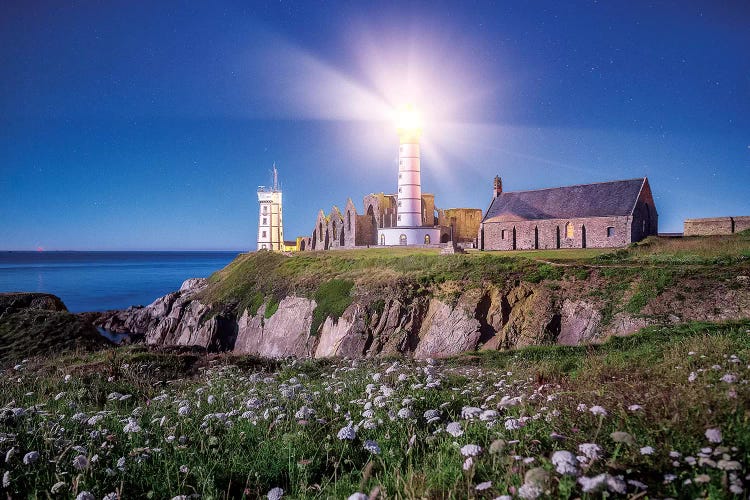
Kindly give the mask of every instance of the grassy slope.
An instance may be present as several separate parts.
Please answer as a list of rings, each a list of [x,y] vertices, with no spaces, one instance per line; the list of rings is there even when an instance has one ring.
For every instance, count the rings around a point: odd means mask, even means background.
[[[651,300],[677,280],[689,278],[711,284],[750,274],[750,231],[726,237],[670,239],[651,238],[625,249],[612,250],[592,249],[503,252],[471,252],[465,255],[440,255],[435,249],[377,248],[370,249],[303,253],[291,256],[262,252],[241,255],[227,267],[212,276],[204,298],[208,302],[236,306],[241,310],[247,307],[253,312],[266,300],[273,304],[290,293],[314,298],[322,285],[333,279],[354,283],[353,293],[363,295],[383,289],[395,288],[415,294],[443,295],[488,283],[504,286],[524,281],[534,283],[592,279],[591,293],[608,304],[605,318],[620,309],[636,314]]]
[[[80,357],[67,355],[28,363],[23,370],[3,373],[0,382],[5,407],[41,405],[41,413],[0,419],[0,432],[12,437],[0,444],[0,453],[14,446],[18,453],[1,468],[10,474],[10,493],[45,495],[58,480],[65,495],[89,489],[98,497],[115,490],[127,497],[170,498],[175,495],[197,493],[205,498],[254,497],[281,486],[290,498],[344,498],[356,491],[369,492],[376,488],[389,497],[495,497],[521,485],[526,471],[539,465],[551,473],[550,495],[564,498],[582,495],[575,479],[557,474],[549,459],[555,449],[576,452],[580,443],[597,443],[603,457],[581,472],[589,477],[604,472],[646,483],[651,495],[729,498],[730,474],[715,467],[723,452],[740,465],[739,476],[745,477],[750,454],[750,321],[719,325],[691,324],[667,328],[652,328],[626,338],[615,338],[595,347],[537,347],[501,353],[489,352],[441,361],[428,371],[441,385],[426,389],[425,364],[405,361],[392,372],[385,371],[392,362],[324,360],[280,363],[228,356],[205,357],[144,352],[138,347]],[[355,423],[362,421],[363,403],[378,394],[381,383],[395,390],[382,407],[374,406],[375,429],[359,428],[355,441],[340,441],[336,435],[350,413]],[[519,404],[502,409],[495,425],[460,418],[463,406],[494,408],[504,395],[522,398]],[[464,471],[459,447],[472,443],[484,448],[471,470]],[[715,465],[692,466],[684,460],[708,446]],[[73,457],[99,455],[98,462],[80,471],[73,468]],[[450,421],[461,421],[465,434],[455,438],[440,430]],[[390,419],[386,412],[402,409],[406,397],[414,417]],[[709,444],[703,432],[709,428],[721,428],[722,445]],[[604,406],[608,416],[599,417],[577,409],[579,404]],[[615,431],[629,432],[635,445],[616,444],[609,435]],[[91,417],[104,410],[102,421],[92,425],[73,420],[74,413]],[[294,414],[305,405],[317,413],[304,426]],[[521,429],[507,430],[504,421],[532,416]],[[382,452],[374,457],[362,448],[365,440],[376,440]],[[21,457],[33,449],[42,455],[33,466],[23,465]],[[428,425],[422,412],[440,408],[440,421]],[[129,435],[123,431],[128,418],[134,418],[140,430]],[[381,377],[370,397],[365,389],[377,372]],[[133,396],[120,402],[106,397],[114,391]],[[473,485],[492,480],[492,488],[480,494]],[[189,402],[191,415],[180,416],[177,409]],[[727,372],[738,377],[734,384],[720,381]],[[682,484],[706,473],[706,483]],[[639,448],[653,446],[654,455],[642,455]],[[676,475],[674,482],[664,484],[665,473]],[[261,401],[258,409],[247,403],[254,397]],[[680,459],[669,458],[669,451],[681,452]],[[632,403],[642,405],[642,410],[627,410]],[[566,439],[551,439],[552,432],[564,435]],[[698,374],[695,382],[687,382],[691,372]],[[122,472],[115,464],[125,456]],[[240,416],[253,407],[250,418]]]

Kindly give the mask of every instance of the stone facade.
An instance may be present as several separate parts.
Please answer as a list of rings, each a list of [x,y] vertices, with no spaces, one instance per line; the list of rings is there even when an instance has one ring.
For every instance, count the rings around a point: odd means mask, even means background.
[[[449,242],[451,237],[450,230],[453,227],[453,239],[455,242],[462,243],[474,242],[477,236],[482,219],[482,213],[481,209],[464,208],[455,208],[453,209],[438,210],[438,225],[445,229],[441,234],[441,243]]]
[[[728,235],[750,229],[750,216],[738,216],[736,217],[721,217],[693,219],[686,219],[684,222],[684,236],[699,236],[722,235]]]
[[[621,247],[658,233],[658,217],[647,178],[525,192],[503,193],[501,180],[497,177],[494,183],[493,200],[479,228],[479,247],[485,250],[518,250]]]
[[[378,230],[385,228],[396,228],[398,224],[398,215],[397,194],[371,193],[363,198],[363,214],[358,213],[356,207],[351,198],[347,199],[343,212],[335,206],[327,216],[322,210],[318,212],[311,237],[298,237],[297,250],[304,251],[354,248],[380,245],[389,243],[378,241]],[[436,229],[435,237],[430,239],[429,246],[436,246],[449,240],[451,224],[454,230],[454,236],[459,243],[474,243],[481,218],[481,210],[460,208],[441,210],[435,208],[434,194],[422,193],[422,228]],[[442,237],[437,238],[437,229]]]

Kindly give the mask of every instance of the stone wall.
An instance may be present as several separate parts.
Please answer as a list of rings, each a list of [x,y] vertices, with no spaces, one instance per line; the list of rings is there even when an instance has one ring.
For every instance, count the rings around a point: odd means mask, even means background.
[[[450,237],[450,228],[453,227],[453,237],[455,242],[473,242],[477,237],[482,218],[482,210],[478,209],[464,208],[454,208],[452,209],[438,210],[438,223],[441,227],[445,227],[448,237]]]
[[[480,233],[480,247],[486,250],[520,250],[574,248],[601,248],[625,246],[631,242],[631,230],[632,218],[627,216],[605,217],[574,219],[556,219],[525,221],[485,222]]]
[[[688,219],[684,220],[684,236],[699,236],[722,235],[727,235],[742,231],[750,228],[750,216],[740,216],[736,217],[718,217],[710,218]]]

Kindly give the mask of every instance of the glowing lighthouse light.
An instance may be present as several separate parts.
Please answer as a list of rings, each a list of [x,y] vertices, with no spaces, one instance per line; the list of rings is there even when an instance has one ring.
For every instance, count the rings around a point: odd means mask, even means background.
[[[380,228],[378,240],[381,245],[433,245],[439,243],[440,231],[438,227],[425,225],[425,217],[421,189],[420,140],[422,129],[422,122],[420,114],[414,106],[409,105],[400,109],[396,114],[395,120],[399,138],[398,180],[396,197],[397,203],[396,212],[397,216],[396,227]]]

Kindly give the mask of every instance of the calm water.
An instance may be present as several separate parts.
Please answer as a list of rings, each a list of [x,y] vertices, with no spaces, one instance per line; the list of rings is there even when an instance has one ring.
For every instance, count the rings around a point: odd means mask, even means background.
[[[0,252],[0,292],[26,291],[51,293],[59,296],[71,312],[97,311],[126,308],[131,305],[147,305],[158,297],[178,289],[185,279],[195,277],[205,277],[227,265],[239,252]]]

